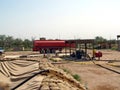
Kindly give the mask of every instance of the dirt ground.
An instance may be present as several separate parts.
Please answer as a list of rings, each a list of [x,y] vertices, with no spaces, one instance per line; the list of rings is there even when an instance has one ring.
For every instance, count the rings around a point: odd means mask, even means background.
[[[58,67],[68,69],[71,73],[76,74],[77,74],[81,77],[81,81],[85,86],[86,88],[87,86],[88,90],[120,90],[120,74],[113,72],[104,68],[100,67],[96,65],[91,61],[79,61],[75,62],[71,62],[60,65],[57,65]],[[95,63],[103,65],[109,64],[109,62],[112,61],[110,64],[114,64],[118,66],[117,68],[113,67],[115,66],[111,67],[116,69],[118,69],[116,70],[120,72],[120,52],[116,51],[106,50],[101,50],[101,51],[103,54],[103,56],[100,61],[95,61]]]
[[[87,86],[88,90],[120,90],[120,85],[119,87],[120,83],[120,74],[114,73],[112,72],[97,66],[93,64],[87,65],[81,65],[78,63],[67,63],[69,64],[64,64],[60,66],[59,67],[68,69],[71,73],[76,74],[77,74],[81,77],[81,81],[85,86],[86,88]]]
[[[100,67],[96,65],[91,61],[70,61],[68,62],[67,60],[67,63],[60,64],[56,64],[54,65],[60,68],[64,68],[67,69],[73,74],[77,74],[79,75],[81,79],[81,83],[88,89],[86,90],[120,90],[120,74],[113,72],[104,68]],[[101,50],[101,51],[103,54],[103,56],[100,61],[96,61],[94,62],[98,63],[102,65],[105,65],[109,63],[111,59],[112,62],[109,64],[117,64],[117,71],[118,69],[120,73],[120,52],[116,51],[106,50]],[[34,52],[34,53],[31,51],[22,51],[20,52],[6,52],[5,55],[24,55],[39,54],[38,52]],[[114,67],[113,65],[112,67]]]

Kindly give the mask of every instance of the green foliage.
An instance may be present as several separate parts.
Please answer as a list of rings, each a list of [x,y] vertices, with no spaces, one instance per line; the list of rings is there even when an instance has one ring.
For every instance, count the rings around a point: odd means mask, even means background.
[[[13,44],[15,47],[19,47],[22,46],[23,41],[21,39],[17,38],[18,39],[13,40]]]
[[[95,37],[95,41],[97,44],[102,43],[108,41],[106,39],[100,36],[96,36],[98,37]]]
[[[0,35],[0,47],[4,47],[4,43],[6,36],[4,35]]]
[[[67,73],[67,74],[71,72],[67,69],[63,68],[63,71]]]
[[[32,46],[32,40],[28,40],[28,39],[23,40],[19,38],[13,38],[12,36],[0,35],[0,47],[2,47],[6,50],[13,50],[15,48],[20,48],[24,47],[26,51],[27,50],[31,50]]]
[[[73,74],[75,75],[72,75],[74,79],[78,80],[76,81],[81,81],[81,79],[79,75],[77,74]]]
[[[51,61],[56,62],[57,62],[57,60],[53,58],[50,58]]]
[[[70,70],[63,68],[63,71],[67,73],[67,74],[71,74],[74,79],[80,82],[81,82],[81,79],[79,75],[78,74],[74,74],[72,75],[70,71]]]
[[[112,47],[111,50],[117,50],[119,48],[115,47]]]
[[[31,48],[32,46],[32,42],[30,40],[26,39],[23,41],[23,46],[26,48]]]

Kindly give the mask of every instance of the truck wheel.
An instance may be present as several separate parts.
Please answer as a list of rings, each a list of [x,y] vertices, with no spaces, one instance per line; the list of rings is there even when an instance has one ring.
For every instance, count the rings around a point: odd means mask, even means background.
[[[43,49],[39,51],[40,53],[41,54],[42,54],[46,51]]]
[[[52,49],[50,49],[50,53],[52,53]]]
[[[40,49],[39,53],[42,54],[41,50]]]
[[[52,53],[55,53],[55,49],[54,50],[53,48]]]
[[[47,53],[46,52],[46,50],[44,49],[42,49],[40,50],[41,54]]]
[[[47,48],[46,53],[50,53],[50,49],[48,49]]]

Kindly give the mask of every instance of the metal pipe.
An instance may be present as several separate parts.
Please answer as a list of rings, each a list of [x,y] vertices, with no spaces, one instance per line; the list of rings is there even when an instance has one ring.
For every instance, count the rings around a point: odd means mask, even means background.
[[[41,71],[37,73],[36,73],[25,80],[16,86],[11,89],[12,90],[14,90],[21,86],[25,83],[27,82],[34,77],[39,74],[41,74],[45,72],[49,72],[49,70],[43,70]]]

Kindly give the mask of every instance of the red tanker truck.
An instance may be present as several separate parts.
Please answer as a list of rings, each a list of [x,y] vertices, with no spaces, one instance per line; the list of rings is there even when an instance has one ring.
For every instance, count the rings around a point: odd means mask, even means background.
[[[33,51],[39,51],[41,53],[47,53],[47,52],[51,53],[55,53],[56,50],[62,51],[63,48],[68,47],[75,47],[75,44],[69,44],[64,41],[66,40],[34,40],[33,43]]]

